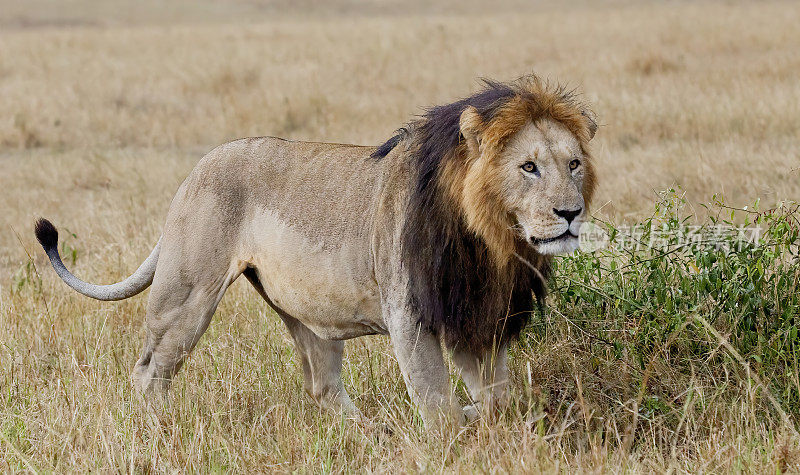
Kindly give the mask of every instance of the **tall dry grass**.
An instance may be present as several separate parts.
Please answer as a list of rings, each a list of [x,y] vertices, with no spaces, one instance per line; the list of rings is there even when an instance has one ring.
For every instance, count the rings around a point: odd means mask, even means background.
[[[496,423],[485,421],[458,433],[429,434],[415,418],[386,339],[366,338],[348,344],[345,385],[368,416],[395,429],[389,436],[319,413],[303,394],[301,378],[286,331],[244,282],[236,282],[223,301],[210,329],[177,379],[171,411],[158,422],[147,416],[133,397],[127,378],[141,344],[145,296],[118,303],[98,303],[73,294],[54,277],[30,233],[34,217],[45,214],[59,226],[76,258],[71,267],[88,281],[114,282],[135,268],[156,240],[173,191],[206,149],[234,137],[268,134],[300,139],[378,144],[424,106],[452,100],[477,89],[476,77],[510,79],[531,71],[581,89],[598,114],[602,126],[593,145],[600,172],[599,214],[618,220],[638,218],[652,209],[653,191],[679,184],[693,203],[722,192],[733,204],[800,198],[800,81],[800,8],[789,2],[548,4],[540,8],[512,3],[490,11],[478,3],[430,9],[418,1],[400,9],[383,1],[361,16],[356,2],[341,2],[305,19],[301,9],[274,19],[282,4],[257,11],[247,1],[203,14],[179,2],[169,15],[145,9],[129,25],[113,6],[75,1],[71,13],[3,1],[0,40],[0,296],[0,470],[159,471],[229,469],[259,471],[665,471],[774,471],[798,467],[797,435],[764,407],[762,393],[732,362],[714,382],[660,367],[663,380],[692,394],[700,404],[685,412],[680,425],[666,419],[644,429],[631,421],[638,413],[636,388],[626,388],[625,371],[614,371],[613,360],[597,363],[585,349],[591,340],[553,310],[551,336],[516,348],[513,357],[515,405]],[[189,21],[172,23],[187,10]]]

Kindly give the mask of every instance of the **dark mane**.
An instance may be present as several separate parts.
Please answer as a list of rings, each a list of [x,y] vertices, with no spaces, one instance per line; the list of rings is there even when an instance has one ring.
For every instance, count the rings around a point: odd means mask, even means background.
[[[410,134],[406,128],[402,128],[397,131],[397,133],[381,145],[372,153],[370,157],[374,159],[380,159],[384,158],[405,138]]]
[[[540,274],[516,258],[502,269],[495,265],[483,240],[467,229],[463,217],[440,185],[444,165],[463,149],[459,123],[462,112],[469,106],[474,107],[486,123],[490,122],[500,108],[520,92],[513,86],[485,80],[485,88],[477,94],[450,104],[434,107],[412,124],[410,142],[411,162],[418,172],[412,189],[402,235],[402,249],[403,263],[410,275],[408,287],[411,308],[419,315],[420,323],[442,336],[448,348],[460,347],[477,354],[500,346],[519,334],[535,309],[532,291],[541,303],[546,291],[542,276],[548,275],[548,261],[521,242],[517,253],[539,269]],[[395,136],[380,147],[374,156],[386,156],[403,138]]]
[[[467,106],[474,106],[485,120],[489,119],[493,116],[496,109],[515,94],[514,89],[509,85],[489,80],[483,80],[485,88],[476,94],[453,103],[433,107],[427,110],[420,120],[416,121],[413,125],[422,126],[420,132],[426,135],[430,140],[426,141],[433,147],[421,154],[420,158],[442,157],[443,153],[456,147],[461,139],[459,125],[460,115]],[[402,140],[410,136],[410,129],[403,127],[396,134],[385,142],[372,154],[372,158],[383,158],[391,152]]]

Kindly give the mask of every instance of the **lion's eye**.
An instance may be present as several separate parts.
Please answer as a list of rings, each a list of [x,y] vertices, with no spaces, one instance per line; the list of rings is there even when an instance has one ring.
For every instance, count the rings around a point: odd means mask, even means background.
[[[573,159],[569,164],[569,169],[572,171],[576,170],[580,165],[581,161],[577,159]]]
[[[524,163],[521,167],[525,172],[530,173],[536,173],[538,170],[534,162],[530,161]]]

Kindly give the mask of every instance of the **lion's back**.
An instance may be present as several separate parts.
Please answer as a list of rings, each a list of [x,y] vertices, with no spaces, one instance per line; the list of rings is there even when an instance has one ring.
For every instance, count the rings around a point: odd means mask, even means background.
[[[373,204],[380,188],[382,174],[379,162],[369,157],[375,148],[341,144],[291,141],[272,137],[256,137],[236,140],[219,146],[204,156],[187,178],[179,193],[186,202],[196,201],[200,195],[211,196],[225,212],[243,220],[240,215],[248,210],[268,210],[300,232],[325,246],[337,247],[342,240],[360,238],[371,228]]]

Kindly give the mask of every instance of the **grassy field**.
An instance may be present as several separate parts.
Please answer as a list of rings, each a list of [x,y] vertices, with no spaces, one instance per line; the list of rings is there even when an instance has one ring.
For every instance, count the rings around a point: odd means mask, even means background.
[[[185,470],[506,472],[581,471],[775,472],[800,470],[797,418],[800,414],[798,214],[789,204],[765,214],[752,214],[754,201],[764,211],[800,197],[800,6],[791,2],[527,2],[507,0],[489,10],[481,3],[316,1],[218,2],[124,2],[0,0],[0,397],[0,471],[181,471]],[[283,325],[242,279],[228,291],[211,326],[175,382],[171,410],[156,421],[134,399],[128,377],[143,340],[144,295],[120,303],[101,303],[79,296],[58,281],[32,234],[33,219],[47,215],[61,230],[68,264],[77,275],[94,282],[115,282],[135,269],[157,240],[172,195],[196,161],[216,144],[245,135],[275,135],[295,139],[378,144],[425,106],[450,101],[477,90],[479,77],[509,80],[531,71],[581,90],[602,124],[593,143],[600,179],[595,215],[611,233],[635,222],[648,229],[676,229],[684,216],[694,223],[759,221],[767,231],[762,248],[731,251],[667,244],[674,252],[612,250],[559,259],[547,313],[536,318],[512,353],[514,404],[497,422],[481,421],[459,432],[427,433],[414,414],[386,338],[360,338],[347,345],[344,384],[367,416],[394,429],[388,435],[320,413],[302,391],[302,374]],[[731,218],[729,207],[748,207]]]

